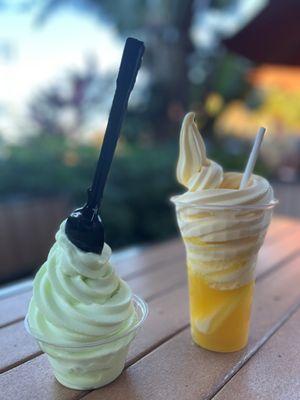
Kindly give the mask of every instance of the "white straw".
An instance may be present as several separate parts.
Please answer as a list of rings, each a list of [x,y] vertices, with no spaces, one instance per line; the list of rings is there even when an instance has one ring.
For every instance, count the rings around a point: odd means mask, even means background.
[[[240,185],[240,189],[244,189],[247,185],[254,168],[258,155],[261,144],[266,130],[264,127],[260,127],[260,128],[255,138],[255,140],[248,160]]]

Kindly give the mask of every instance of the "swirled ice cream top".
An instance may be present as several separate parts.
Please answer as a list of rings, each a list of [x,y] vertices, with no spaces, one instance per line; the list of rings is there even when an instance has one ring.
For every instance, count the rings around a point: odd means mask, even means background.
[[[240,211],[239,206],[261,206],[272,203],[274,199],[272,187],[266,179],[257,175],[252,176],[247,186],[243,189],[239,189],[242,173],[224,172],[220,165],[207,157],[204,143],[195,123],[195,114],[191,111],[184,118],[180,134],[180,145],[179,156],[176,173],[178,181],[187,189],[185,193],[171,198],[176,206],[178,223],[188,253],[188,263],[203,274],[211,285],[220,286],[227,288],[239,286],[253,279],[253,274],[257,253],[262,243],[272,214],[262,208]],[[235,208],[225,208],[229,206],[237,206]]]
[[[180,144],[179,157],[177,165],[177,180],[188,189],[183,195],[176,197],[177,201],[181,203],[200,205],[242,205],[267,204],[273,200],[273,190],[269,183],[265,178],[253,174],[248,186],[244,189],[239,189],[242,174],[230,172],[224,173],[222,167],[214,161],[207,158],[205,146],[202,138],[197,128],[195,121],[195,113],[190,112],[184,118],[180,134]]]
[[[101,255],[83,252],[71,243],[65,233],[65,220],[56,235],[56,241],[49,253],[48,258],[35,277],[33,287],[33,294],[28,313],[28,321],[31,329],[48,342],[61,345],[71,346],[93,342],[127,330],[136,322],[136,316],[132,301],[132,292],[128,285],[118,277],[109,261],[111,254],[111,249],[105,244]]]

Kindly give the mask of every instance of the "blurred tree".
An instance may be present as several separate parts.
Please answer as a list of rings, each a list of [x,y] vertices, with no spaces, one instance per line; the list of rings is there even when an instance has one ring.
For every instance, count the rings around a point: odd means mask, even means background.
[[[198,112],[198,124],[202,134],[210,137],[214,130],[215,121],[230,101],[237,99],[247,99],[254,96],[250,83],[246,80],[246,74],[250,66],[248,61],[223,51],[220,49],[219,54],[211,60],[209,71],[203,84],[195,85],[194,91],[194,95],[191,100],[194,104],[193,108]]]
[[[91,118],[91,114],[100,109],[107,97],[102,95],[112,88],[112,81],[109,75],[104,76],[99,73],[96,60],[90,56],[83,71],[73,70],[68,73],[65,79],[39,92],[34,96],[29,105],[29,114],[38,132],[52,135],[77,136],[82,130],[87,121]]]
[[[116,2],[109,0],[86,0],[80,1],[58,0],[46,0],[38,21],[44,21],[51,12],[65,4],[81,8],[98,14],[100,18],[108,18],[112,21],[123,36],[133,35],[145,41],[147,49],[144,62],[150,73],[150,87],[148,91],[147,112],[147,118],[152,120],[152,133],[156,133],[161,138],[167,136],[181,118],[188,105],[189,97],[189,84],[188,80],[189,62],[189,57],[194,48],[190,35],[190,29],[192,24],[194,0],[181,1],[177,0],[157,0],[153,1],[143,0],[124,0],[120,2]],[[141,117],[145,117],[142,110]]]
[[[104,222],[108,242],[114,247],[149,241],[161,240],[175,233],[175,222],[168,198],[179,190],[175,177],[173,162],[177,152],[176,146],[163,146],[159,149],[155,147],[143,149],[132,146],[124,145],[121,151],[117,152],[109,178],[109,184],[106,189],[103,205],[101,207],[101,216]],[[98,155],[98,148],[59,136],[43,136],[39,135],[26,138],[22,143],[7,145],[6,154],[0,155],[0,201],[24,198],[43,198],[53,196],[63,196],[70,200],[71,208],[82,204],[87,199],[85,190],[90,184],[92,175]]]
[[[226,12],[231,9],[233,14],[237,0],[183,0],[123,0],[119,2],[114,2],[110,0],[44,0],[37,20],[41,23],[58,8],[64,6],[71,6],[113,23],[122,36],[133,35],[145,41],[146,45],[145,59],[143,64],[148,72],[149,80],[144,107],[141,105],[128,113],[124,129],[126,136],[132,140],[136,140],[134,132],[138,132],[139,138],[145,138],[141,133],[150,133],[152,138],[160,140],[170,138],[170,134],[178,131],[178,125],[188,108],[192,108],[199,113],[199,122],[201,126],[210,131],[215,117],[207,113],[204,106],[207,97],[211,91],[226,91],[224,100],[243,96],[245,92],[244,68],[241,68],[242,62],[235,68],[235,57],[230,57],[220,48],[221,30],[210,47],[201,44],[201,38],[195,41],[195,33],[193,29],[203,15],[210,10],[218,10]]]

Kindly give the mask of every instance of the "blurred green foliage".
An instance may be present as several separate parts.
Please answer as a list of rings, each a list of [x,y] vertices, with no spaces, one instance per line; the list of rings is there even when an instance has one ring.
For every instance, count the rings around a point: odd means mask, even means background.
[[[176,234],[176,222],[173,207],[169,200],[170,196],[184,190],[176,183],[175,170],[178,152],[177,134],[175,140],[156,145],[148,144],[144,146],[121,141],[111,170],[101,210],[101,215],[106,229],[106,239],[114,248],[152,241],[159,241]],[[24,196],[31,198],[55,196],[66,196],[69,200],[72,208],[82,205],[87,197],[85,191],[90,184],[98,156],[98,147],[82,144],[61,136],[38,135],[27,140],[23,144],[7,146],[0,159],[0,199],[17,199]],[[249,151],[249,145],[244,144],[233,153],[234,145],[218,138],[214,143],[208,143],[208,149],[209,157],[219,161],[225,170],[242,170]],[[266,176],[267,171],[263,164],[259,163],[255,171]]]
[[[18,196],[27,196],[32,197],[49,196],[58,194],[67,195],[76,198],[78,191],[84,187],[83,185],[90,173],[91,162],[93,164],[97,153],[96,149],[86,146],[75,147],[65,137],[57,136],[40,135],[35,137],[30,138],[23,143],[16,145],[7,146],[5,157],[1,160],[0,193],[1,197]]]
[[[108,242],[115,248],[127,245],[149,241],[161,240],[174,234],[176,225],[171,204],[168,199],[173,194],[179,191],[175,178],[175,166],[177,154],[176,146],[170,144],[157,147],[138,148],[132,145],[121,143],[113,163],[108,182],[101,211],[101,215],[104,223]],[[10,146],[6,148],[5,157],[0,160],[0,167],[2,172],[0,176],[0,198],[9,200],[26,197],[33,198],[55,196],[67,196],[73,208],[83,204],[86,198],[85,191],[90,184],[98,156],[98,148],[80,144],[62,137],[45,135],[32,138],[21,145]]]
[[[158,147],[137,148],[133,146],[125,153],[117,157],[113,164],[108,186],[104,197],[102,217],[106,228],[108,242],[119,246],[148,241],[159,241],[175,234],[176,228],[175,217],[172,205],[169,200],[170,196],[176,193],[180,190],[175,178],[175,169],[177,150],[175,145],[165,145]]]

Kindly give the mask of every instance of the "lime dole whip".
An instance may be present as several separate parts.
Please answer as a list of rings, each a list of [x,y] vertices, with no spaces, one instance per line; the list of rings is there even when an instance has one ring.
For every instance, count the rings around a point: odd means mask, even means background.
[[[33,296],[30,303],[27,320],[31,332],[38,340],[41,348],[47,355],[56,377],[59,382],[68,387],[78,389],[88,389],[101,386],[115,379],[123,369],[129,346],[135,335],[135,331],[139,321],[139,316],[132,300],[132,293],[127,283],[117,276],[110,262],[111,248],[105,243],[101,255],[90,252],[83,252],[71,243],[65,233],[65,220],[56,235],[56,241],[49,253],[48,258],[35,277],[33,287]]]
[[[61,225],[56,235],[56,240],[50,251],[47,259],[38,272],[33,282],[33,293],[25,323],[28,332],[37,339],[42,350],[46,353],[58,381],[69,388],[78,389],[91,389],[100,387],[114,380],[123,370],[129,347],[139,327],[147,317],[147,306],[143,300],[133,294],[127,283],[117,276],[110,261],[111,250],[104,240],[104,228],[99,213],[104,189],[127,107],[128,100],[136,79],[144,51],[144,43],[134,38],[127,38],[116,83],[116,89],[99,158],[91,187],[87,191],[87,200],[83,207],[76,209]]]
[[[272,214],[275,202],[272,188],[267,180],[257,175],[252,175],[244,188],[240,188],[243,173],[225,172],[220,165],[207,158],[205,146],[194,120],[196,114],[190,113],[185,116],[180,133],[180,148],[177,169],[177,180],[187,189],[185,193],[171,198],[175,204],[179,228],[186,248],[190,306],[191,331],[194,342],[206,349],[221,352],[230,352],[240,350],[247,344],[252,300],[254,287],[254,277],[258,251],[262,245]]]

